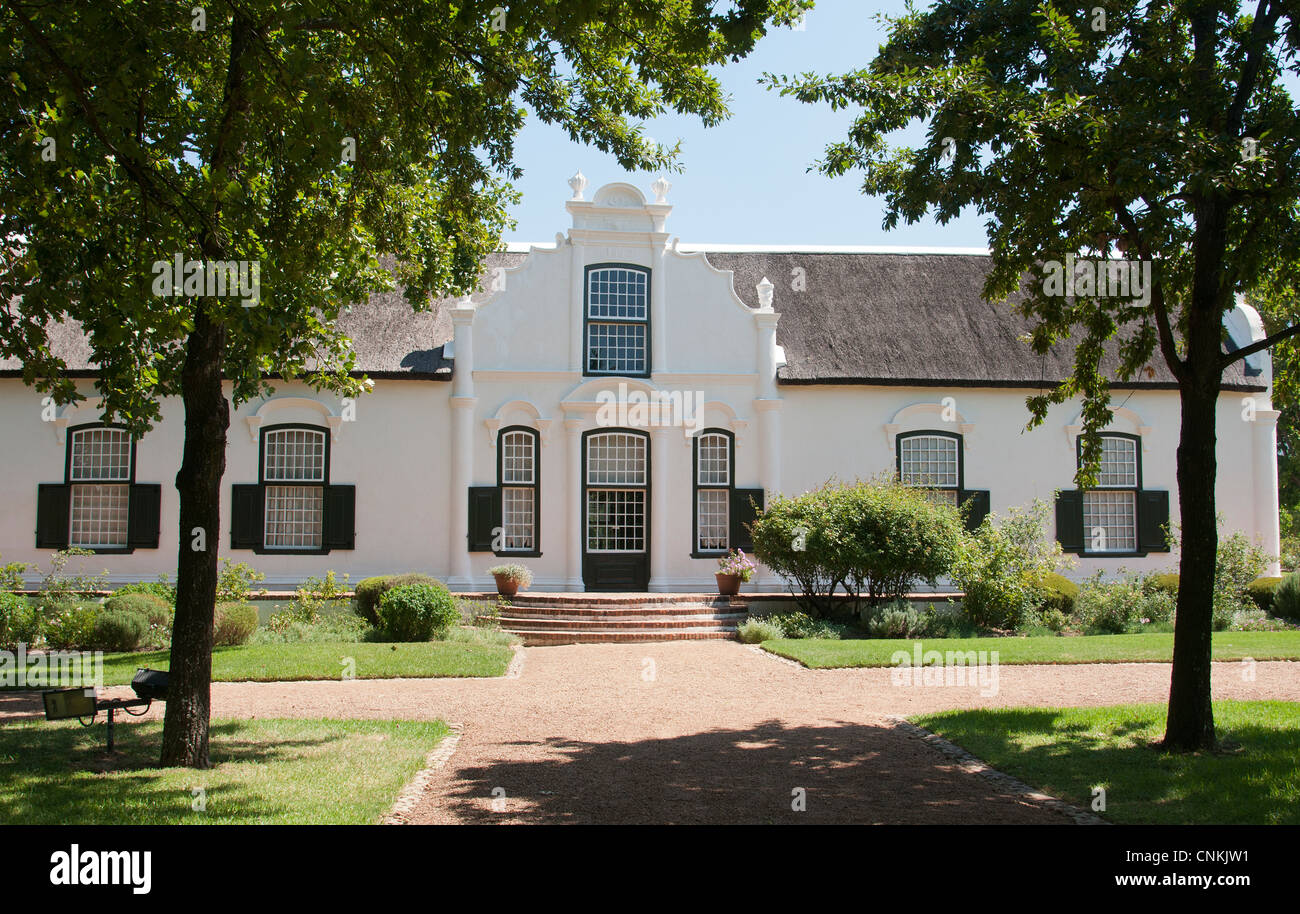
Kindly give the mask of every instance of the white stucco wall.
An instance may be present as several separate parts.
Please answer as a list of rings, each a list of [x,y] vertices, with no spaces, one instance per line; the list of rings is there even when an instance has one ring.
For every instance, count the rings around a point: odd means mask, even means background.
[[[836,477],[844,481],[894,471],[896,434],[938,428],[963,435],[965,487],[989,490],[994,513],[1038,499],[1052,504],[1054,489],[1073,487],[1078,404],[1053,408],[1043,426],[1026,432],[1025,389],[776,385],[781,300],[762,310],[748,309],[733,292],[731,273],[715,270],[701,254],[677,253],[663,229],[670,206],[646,201],[637,189],[618,184],[567,204],[575,227],[553,247],[541,249],[497,280],[495,292],[453,311],[455,375],[453,382],[380,380],[356,405],[355,421],[344,421],[338,399],[294,383],[232,412],[218,541],[222,555],[254,565],[274,589],[332,569],[355,580],[382,572],[422,571],[443,578],[455,589],[491,589],[487,568],[507,559],[466,549],[466,487],[497,483],[496,432],[515,424],[537,429],[540,437],[540,556],[523,559],[534,571],[534,590],[581,590],[581,434],[599,428],[602,391],[683,392],[705,405],[697,425],[727,429],[735,435],[735,486],[798,494]],[[230,485],[257,481],[258,424],[316,424],[332,433],[330,482],[356,485],[356,548],[323,555],[261,555],[229,548]],[[63,481],[64,450],[57,427],[97,421],[94,403],[60,413],[60,423],[45,422],[40,396],[14,379],[0,379],[0,454],[6,470],[0,477],[0,556],[47,566],[50,552],[34,548],[37,483]],[[1243,394],[1224,393],[1219,406],[1217,499],[1226,530],[1243,530],[1272,550],[1277,549],[1275,414],[1264,394],[1243,409]],[[582,375],[582,286],[585,266],[607,263],[636,263],[651,268],[651,378],[593,378]],[[651,433],[651,590],[710,590],[716,561],[693,558],[692,443],[679,426]],[[87,559],[84,568],[107,568],[114,583],[174,575],[177,539],[175,478],[184,436],[180,402],[167,401],[162,423],[137,446],[136,481],[162,484],[162,530],[159,548]],[[1113,429],[1141,437],[1143,488],[1169,490],[1171,520],[1179,516],[1174,465],[1180,414],[1176,391],[1119,392]],[[1175,554],[1084,559],[1074,572],[1164,569],[1176,563]],[[1232,325],[1243,343],[1257,330],[1244,309]],[[758,589],[781,589],[780,581],[760,573]]]

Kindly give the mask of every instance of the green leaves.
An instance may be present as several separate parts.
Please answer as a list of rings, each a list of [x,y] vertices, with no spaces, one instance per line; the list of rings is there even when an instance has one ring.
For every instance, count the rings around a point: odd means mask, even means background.
[[[670,109],[714,123],[727,115],[723,91],[711,68],[744,55],[772,23],[790,22],[804,4],[790,0],[740,0],[715,13],[710,5],[664,0],[556,0],[506,7],[504,29],[493,28],[488,5],[309,0],[289,5],[262,0],[206,11],[206,30],[195,31],[190,13],[165,0],[103,6],[9,4],[0,9],[0,35],[7,63],[0,85],[0,234],[25,240],[0,266],[0,300],[17,302],[0,313],[0,352],[23,358],[25,377],[62,401],[81,396],[66,378],[65,351],[49,344],[55,324],[75,319],[88,335],[108,411],[141,432],[157,417],[156,399],[179,393],[186,343],[200,307],[224,328],[223,366],[238,402],[265,392],[268,373],[307,378],[323,387],[355,393],[350,344],[335,325],[342,308],[401,281],[413,308],[476,288],[481,258],[496,247],[515,199],[513,145],[526,111],[617,157],[630,170],[674,167],[678,150],[648,143],[638,125]],[[245,309],[237,298],[162,297],[151,293],[152,263],[179,255],[187,260],[256,261],[261,267],[261,301]],[[42,161],[40,138],[56,140],[55,160]]]

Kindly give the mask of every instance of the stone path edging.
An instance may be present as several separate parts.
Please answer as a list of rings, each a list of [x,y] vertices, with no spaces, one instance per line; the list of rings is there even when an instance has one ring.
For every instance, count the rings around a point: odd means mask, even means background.
[[[797,669],[804,672],[814,672],[814,671],[800,663],[791,659],[766,650],[759,645],[746,645],[747,649],[764,657]]]
[[[382,825],[401,825],[410,823],[410,815],[419,804],[430,782],[439,769],[444,767],[456,750],[465,726],[459,723],[448,723],[450,733],[440,741],[426,756],[424,765],[404,787],[390,809],[378,822]]]
[[[963,770],[981,777],[1012,793],[1035,804],[1061,813],[1081,825],[1107,825],[1112,824],[1093,813],[1044,793],[1013,777],[992,767],[962,747],[902,717],[890,716],[891,720],[910,736],[920,739],[944,755],[956,761]]]
[[[522,644],[513,645],[514,654],[505,674],[503,678],[512,679],[519,679],[522,675],[525,657],[525,650]]]

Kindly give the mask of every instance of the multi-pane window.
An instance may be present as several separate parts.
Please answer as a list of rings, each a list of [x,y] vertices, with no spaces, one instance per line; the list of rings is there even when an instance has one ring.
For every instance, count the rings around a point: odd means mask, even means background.
[[[125,548],[128,544],[128,533],[130,482],[132,478],[132,443],[129,433],[124,429],[97,427],[77,430],[70,432],[68,478],[71,485],[68,542],[70,546],[93,549],[110,549]]]
[[[628,266],[592,268],[587,273],[586,304],[586,374],[644,375],[648,373],[649,273],[644,269]]]
[[[587,495],[586,499],[587,531],[587,552],[644,552],[646,548],[646,493],[648,456],[645,436],[626,432],[608,432],[590,435],[587,439],[586,458]]]
[[[536,552],[537,548],[537,501],[538,483],[537,460],[537,435],[530,429],[508,429],[501,432],[499,438],[499,484],[501,488],[502,530],[502,551]]]
[[[726,433],[708,430],[696,438],[695,480],[696,552],[722,552],[729,548],[730,515],[729,509],[732,484],[732,437]]]
[[[327,482],[327,439],[324,430],[296,428],[267,429],[263,435],[262,481],[264,485],[264,528],[263,547],[267,549],[313,550],[322,549],[324,520],[324,493]]]
[[[929,433],[921,433],[900,437],[898,450],[899,478],[904,485],[930,489],[935,500],[956,506],[958,502],[961,481],[960,462],[960,440],[954,436]]]
[[[1105,435],[1101,440],[1102,452],[1097,487],[1083,493],[1082,505],[1084,546],[1087,552],[1137,552],[1138,535],[1137,524],[1137,494],[1140,487],[1137,441],[1131,438]]]

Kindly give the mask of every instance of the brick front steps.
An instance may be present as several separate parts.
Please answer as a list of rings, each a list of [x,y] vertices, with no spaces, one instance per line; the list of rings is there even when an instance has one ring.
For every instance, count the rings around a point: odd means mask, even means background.
[[[499,620],[502,629],[519,635],[528,646],[582,643],[621,643],[681,640],[734,639],[738,625],[747,615],[747,605],[742,598],[730,599],[713,594],[569,594],[538,593],[516,595],[509,606],[502,607]]]

